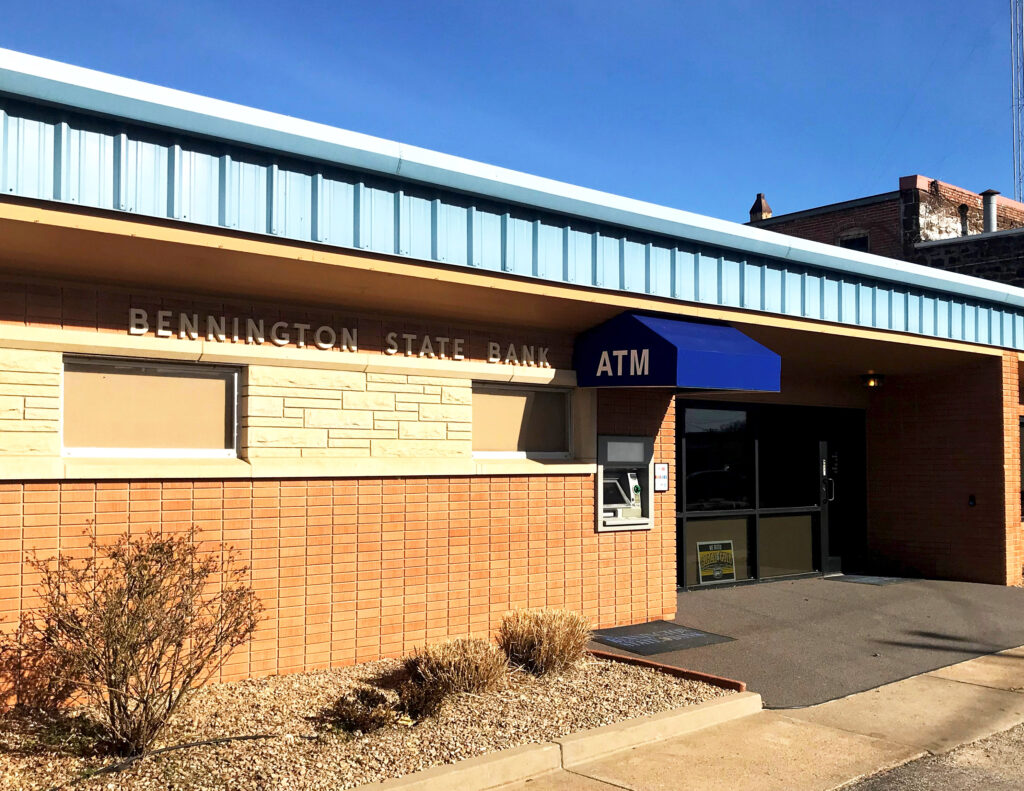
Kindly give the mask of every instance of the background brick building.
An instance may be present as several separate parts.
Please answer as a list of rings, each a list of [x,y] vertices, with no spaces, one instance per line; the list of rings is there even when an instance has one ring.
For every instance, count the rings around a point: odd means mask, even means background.
[[[898,190],[774,216],[762,193],[749,211],[751,225],[812,240],[973,276],[982,277],[1014,285],[1024,285],[1024,204],[995,194],[995,230],[985,232],[982,194],[918,174],[900,178]]]

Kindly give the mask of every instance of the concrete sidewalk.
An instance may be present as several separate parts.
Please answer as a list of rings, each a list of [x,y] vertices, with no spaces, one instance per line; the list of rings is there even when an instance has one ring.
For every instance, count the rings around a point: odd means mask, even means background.
[[[697,732],[614,754],[524,783],[506,787],[520,791],[701,791],[718,784],[739,791],[826,791],[924,755],[941,753],[1024,722],[1024,647],[974,659],[816,706],[785,711],[766,711]]]

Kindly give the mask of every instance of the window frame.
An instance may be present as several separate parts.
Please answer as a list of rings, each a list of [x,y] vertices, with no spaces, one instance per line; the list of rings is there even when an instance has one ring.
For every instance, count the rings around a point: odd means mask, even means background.
[[[836,245],[843,249],[859,252],[871,253],[871,235],[869,231],[865,230],[857,230],[845,232],[837,238]],[[849,246],[849,242],[859,242],[863,240],[863,249],[859,246]]]
[[[573,388],[541,385],[528,385],[480,380],[473,380],[471,386],[471,397],[478,389],[517,392],[556,392],[564,395],[565,409],[565,451],[488,451],[472,450],[472,458],[484,460],[490,459],[499,460],[524,459],[529,460],[570,460],[575,458],[574,448],[573,405]]]
[[[158,359],[93,355],[63,354],[60,381],[60,420],[61,456],[65,458],[97,459],[236,459],[240,457],[240,396],[239,376],[242,369],[238,367],[193,363],[175,363]],[[225,427],[230,436],[230,446],[222,449],[210,448],[142,448],[66,446],[65,441],[65,385],[64,376],[69,366],[99,370],[120,369],[127,372],[144,372],[159,376],[186,374],[192,377],[223,378],[228,382],[227,408],[225,416]]]

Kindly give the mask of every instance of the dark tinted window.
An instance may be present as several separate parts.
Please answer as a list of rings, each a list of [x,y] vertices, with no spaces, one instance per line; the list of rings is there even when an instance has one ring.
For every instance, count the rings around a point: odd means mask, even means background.
[[[839,239],[838,245],[843,248],[864,252],[869,252],[869,236],[866,234]]]
[[[761,436],[758,443],[760,482],[759,491],[761,508],[771,508],[810,506],[819,505],[819,450],[817,438],[800,434],[795,426],[793,431],[785,433],[770,430]]]
[[[747,431],[746,411],[740,410],[688,409],[685,416],[686,444],[685,475],[686,509],[692,511],[711,511],[753,508],[754,495],[753,440]]]

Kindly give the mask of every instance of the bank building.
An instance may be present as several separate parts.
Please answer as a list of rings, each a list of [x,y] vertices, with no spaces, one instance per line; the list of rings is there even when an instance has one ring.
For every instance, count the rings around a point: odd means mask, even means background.
[[[33,602],[24,552],[74,552],[87,535],[198,528],[202,538],[233,545],[249,564],[267,616],[252,643],[232,657],[228,676],[258,675],[366,661],[451,636],[486,634],[512,608],[548,606],[582,610],[598,628],[670,618],[692,590],[841,572],[892,574],[1014,585],[1021,582],[1021,351],[1024,347],[1024,290],[638,201],[0,49],[0,613],[10,619]]]

